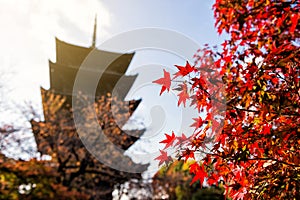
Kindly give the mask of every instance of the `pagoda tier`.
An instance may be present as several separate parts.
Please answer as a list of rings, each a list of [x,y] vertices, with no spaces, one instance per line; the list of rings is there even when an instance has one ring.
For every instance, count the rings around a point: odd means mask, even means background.
[[[92,79],[98,79],[100,72],[102,76],[99,81],[96,89],[96,93],[88,95],[94,96],[98,96],[105,95],[108,93],[114,93],[115,96],[118,96],[119,99],[124,100],[126,96],[138,75],[130,76],[122,76],[124,74],[113,71],[108,70],[106,71],[102,71],[98,69],[81,69],[80,73],[84,73],[84,76],[88,77]],[[72,95],[74,82],[79,69],[73,66],[55,63],[50,62],[49,61],[50,73],[50,90],[52,90],[58,94],[67,95]],[[88,88],[92,88],[94,85],[89,85],[89,81],[83,81],[82,84],[87,84],[81,87]]]
[[[100,98],[96,99],[95,104],[95,109],[98,121],[98,122],[107,138],[115,145],[122,149],[126,150],[139,139],[140,136],[144,133],[145,129],[131,130],[126,130],[126,132],[121,129],[123,125],[125,125],[141,101],[140,100],[122,101],[118,100],[115,98],[105,96],[101,96]],[[67,126],[75,130],[75,128],[72,111],[70,111],[70,106],[64,106],[68,98],[64,95],[60,95],[52,92],[43,88],[41,88],[42,103],[45,117],[45,122],[55,121],[60,122],[64,121],[68,121]],[[43,154],[47,154],[48,153],[43,147],[41,138],[43,138],[43,134],[39,134],[35,135],[38,151]],[[84,108],[77,108],[82,112],[84,111]],[[61,124],[60,127],[65,127],[66,124]]]

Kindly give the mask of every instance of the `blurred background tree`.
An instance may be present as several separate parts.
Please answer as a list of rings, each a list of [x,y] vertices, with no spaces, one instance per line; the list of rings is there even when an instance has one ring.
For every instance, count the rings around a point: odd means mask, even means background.
[[[189,173],[189,166],[195,161],[189,161],[185,162],[181,160],[179,161],[175,161],[168,166],[164,166],[154,175],[152,185],[153,189],[154,199],[167,199],[190,200],[195,200],[199,199],[204,200],[225,200],[224,191],[224,189],[221,182],[218,187],[200,187],[199,181],[192,185],[190,185],[191,180],[192,182],[193,175]]]

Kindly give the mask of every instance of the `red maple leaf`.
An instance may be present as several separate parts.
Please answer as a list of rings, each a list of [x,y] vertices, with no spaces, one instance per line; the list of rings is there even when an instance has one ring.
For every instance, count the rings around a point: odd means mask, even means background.
[[[183,103],[185,108],[186,104],[186,100],[189,99],[189,94],[187,92],[187,86],[184,82],[183,84],[180,84],[180,88],[181,92],[178,94],[179,98],[178,102],[178,106],[180,106],[181,103]]]
[[[164,71],[164,77],[157,80],[153,81],[153,83],[158,83],[156,84],[162,85],[162,89],[161,90],[160,95],[167,89],[169,91],[171,84],[171,82],[170,73],[168,72],[164,70],[166,69],[162,70]]]
[[[159,166],[163,164],[165,162],[166,164],[167,166],[169,162],[172,162],[172,160],[171,156],[168,156],[167,152],[162,150],[160,150],[161,155],[155,158],[155,160],[159,160]]]
[[[183,76],[183,77],[196,70],[195,67],[190,65],[188,61],[187,61],[185,66],[174,65],[178,68],[179,71],[178,72],[174,74],[174,78],[178,77],[179,76]]]
[[[189,168],[189,172],[192,174],[194,174],[198,171],[200,167],[198,163],[196,162],[192,164],[191,164]]]
[[[262,134],[266,135],[270,134],[272,126],[270,124],[266,124],[268,125],[263,126],[262,130]]]
[[[292,26],[290,28],[290,32],[293,33],[294,33],[295,30],[298,23],[298,14],[293,14],[291,17]]]
[[[194,155],[194,151],[187,148],[187,150],[186,148],[182,155],[184,157],[186,161],[190,158],[195,159]]]
[[[210,175],[207,181],[207,182],[209,185],[213,185],[213,184],[217,185],[219,178],[219,176],[214,173]]]
[[[190,173],[196,174],[195,175],[190,184],[191,185],[198,180],[200,180],[200,183],[202,189],[202,185],[204,180],[208,175],[204,167],[204,165],[200,166],[199,165],[198,163],[195,163],[190,166]]]
[[[195,127],[195,130],[201,127],[203,124],[204,123],[201,117],[197,117],[199,118],[193,118],[194,122],[195,121],[190,127]]]
[[[195,88],[202,89],[200,90],[205,90],[207,93],[206,89],[207,91],[208,87],[206,83],[205,77],[201,77],[201,76],[198,78],[192,78],[191,81],[193,82],[192,85],[192,89]]]
[[[172,145],[175,140],[175,135],[173,131],[172,130],[172,135],[165,134],[166,137],[167,138],[159,143],[165,143],[166,145],[164,149],[165,149]]]
[[[182,133],[182,136],[177,136],[176,138],[178,142],[174,145],[177,145],[182,144],[186,142],[187,140],[188,142],[188,138],[184,135],[186,134]]]

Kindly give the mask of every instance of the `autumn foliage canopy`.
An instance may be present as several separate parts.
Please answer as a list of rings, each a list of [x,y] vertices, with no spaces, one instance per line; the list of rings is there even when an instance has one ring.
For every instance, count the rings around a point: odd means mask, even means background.
[[[215,26],[219,34],[226,34],[227,39],[222,43],[221,48],[210,48],[207,44],[195,56],[195,63],[187,63],[182,66],[177,66],[178,72],[173,75],[164,70],[164,77],[153,82],[162,85],[161,93],[171,90],[178,90],[178,106],[189,104],[199,111],[199,117],[194,119],[192,126],[196,129],[190,137],[187,133],[166,133],[166,139],[161,142],[166,145],[157,159],[162,164],[172,162],[172,155],[168,149],[175,146],[177,158],[186,160],[190,159],[198,161],[189,167],[190,173],[195,174],[192,183],[200,180],[200,184],[217,185],[221,180],[225,182],[225,194],[233,199],[300,199],[300,181],[300,47],[300,6],[299,1],[293,0],[289,1],[267,0],[229,1],[217,0],[213,6],[215,21]]]

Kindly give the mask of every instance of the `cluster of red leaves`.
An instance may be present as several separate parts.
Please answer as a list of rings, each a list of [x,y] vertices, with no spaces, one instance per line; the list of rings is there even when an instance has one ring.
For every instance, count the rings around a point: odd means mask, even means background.
[[[225,31],[229,35],[229,39],[223,42],[221,52],[206,47],[195,55],[196,61],[193,66],[188,63],[184,66],[176,66],[179,70],[170,80],[170,75],[166,71],[162,91],[171,89],[171,80],[183,77],[185,79],[180,87],[175,89],[180,89],[178,105],[189,100],[201,114],[192,126],[196,128],[192,136],[188,137],[168,136],[163,142],[168,147],[176,147],[179,159],[195,159],[194,152],[202,153],[197,163],[190,167],[190,173],[196,175],[192,182],[199,180],[202,185],[205,179],[208,185],[216,184],[221,180],[225,182],[226,195],[234,199],[276,199],[280,198],[289,199],[300,199],[300,181],[300,68],[299,64],[300,52],[299,45],[300,31],[300,2],[295,0],[287,1],[264,0],[232,1],[216,0],[213,7],[217,30],[220,34]],[[164,157],[158,157],[160,164],[171,161],[166,151],[160,150]],[[155,81],[155,83],[162,84],[162,82]],[[202,117],[204,112],[207,117]]]

